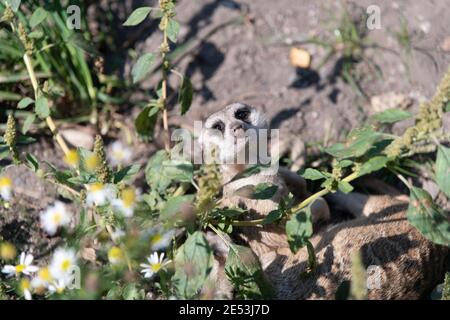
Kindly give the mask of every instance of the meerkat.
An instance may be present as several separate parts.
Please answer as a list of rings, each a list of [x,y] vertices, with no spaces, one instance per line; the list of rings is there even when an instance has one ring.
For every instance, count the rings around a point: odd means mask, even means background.
[[[442,277],[444,270],[444,260],[449,248],[436,245],[424,238],[406,219],[407,199],[403,196],[368,196],[354,193],[345,197],[344,205],[356,218],[330,226],[315,234],[310,240],[315,250],[318,267],[307,277],[299,277],[308,269],[308,254],[306,248],[302,248],[295,254],[290,251],[284,227],[275,225],[266,225],[262,227],[238,227],[237,236],[243,239],[257,255],[267,278],[272,282],[278,299],[333,299],[339,286],[344,282],[351,280],[351,253],[360,252],[365,267],[375,272],[377,278],[374,286],[368,287],[367,295],[368,299],[416,299],[422,297],[435,286]],[[263,114],[256,109],[245,104],[235,103],[212,115],[207,119],[199,141],[204,148],[216,147],[223,177],[223,206],[245,208],[249,214],[243,219],[254,219],[263,218],[278,207],[279,201],[289,193],[287,182],[296,189],[298,197],[307,196],[305,181],[296,175],[285,170],[272,169],[239,179],[239,175],[248,167],[241,163],[233,163],[238,153],[248,149],[250,141],[245,132],[250,129],[257,132],[268,127]],[[257,185],[261,183],[271,183],[278,186],[277,192],[269,199],[261,200],[249,199],[241,196],[235,192],[248,185]],[[313,223],[329,218],[328,206],[322,198],[312,206]]]

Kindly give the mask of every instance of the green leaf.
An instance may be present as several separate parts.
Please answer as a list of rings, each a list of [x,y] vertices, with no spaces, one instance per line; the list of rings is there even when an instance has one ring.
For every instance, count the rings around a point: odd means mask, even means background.
[[[33,155],[29,153],[27,153],[25,158],[30,168],[36,172],[39,168],[39,163],[37,158]]]
[[[216,218],[232,218],[234,219],[239,217],[246,212],[246,210],[239,208],[215,208],[210,212],[211,217]]]
[[[22,135],[17,138],[17,144],[21,145],[25,145],[30,144],[36,142],[36,139],[30,136],[29,136]]]
[[[178,100],[178,101],[181,105],[181,114],[184,115],[189,109],[192,103],[193,97],[193,88],[189,78],[183,76],[182,83],[180,89]]]
[[[450,112],[450,101],[448,101],[444,107],[444,112]]]
[[[360,176],[375,172],[381,169],[387,165],[388,159],[386,156],[377,156],[368,160],[362,165],[360,170],[359,173]]]
[[[254,165],[247,168],[243,171],[239,173],[235,176],[232,179],[229,183],[237,180],[249,177],[253,175],[258,174],[262,172],[266,169],[270,168],[270,166],[269,165],[265,165],[257,164],[258,165]]]
[[[143,289],[139,290],[134,283],[130,283],[125,286],[122,292],[122,296],[124,300],[143,300],[145,297],[145,292]]]
[[[151,137],[156,124],[158,113],[160,109],[156,107],[145,107],[141,113],[138,116],[135,121],[135,127],[138,134],[145,137]]]
[[[44,9],[40,7],[38,7],[33,13],[30,19],[30,25],[31,29],[33,29],[41,23],[47,18],[48,14],[48,12]]]
[[[34,122],[36,118],[36,115],[34,114],[30,114],[25,118],[21,132],[25,135],[29,130]]]
[[[348,136],[346,145],[338,143],[324,150],[331,155],[339,159],[354,157],[359,157],[363,155],[373,147],[374,143],[383,136],[379,133],[374,131],[369,127],[364,127],[362,128],[354,129]]]
[[[261,183],[257,185],[247,185],[242,187],[235,191],[235,194],[245,198],[251,199],[264,200],[272,198],[276,193],[278,189],[278,186],[268,183]]]
[[[171,41],[175,43],[177,41],[177,37],[180,29],[180,26],[178,22],[173,19],[169,19],[168,21],[167,28],[167,35],[170,40]]]
[[[194,199],[194,195],[185,195],[181,196],[171,197],[164,205],[160,212],[160,218],[161,222],[166,223],[172,226],[175,225],[183,225],[186,218],[190,218],[182,215],[183,208],[184,208],[192,203]]]
[[[18,109],[23,109],[27,108],[30,104],[34,103],[34,100],[28,97],[26,97],[21,100],[20,101],[17,106]]]
[[[176,182],[191,182],[193,178],[193,165],[190,161],[176,160],[168,160],[163,162],[163,174],[169,179]]]
[[[210,272],[211,272],[213,261],[213,255],[208,243],[201,232],[198,231],[188,236],[186,241],[177,251],[174,259],[175,273],[172,279],[177,295],[178,296],[185,299],[192,299],[197,295],[207,279]]]
[[[352,191],[353,189],[353,188],[350,183],[349,183],[345,181],[340,181],[338,184],[338,186],[339,190],[345,193],[348,193]]]
[[[410,200],[407,212],[407,217],[410,223],[422,233],[424,237],[438,244],[450,246],[450,216],[439,208],[434,203],[430,194],[424,190],[416,187],[411,187],[410,192]]]
[[[376,114],[372,116],[373,119],[378,122],[383,123],[393,123],[407,119],[413,116],[410,112],[409,112],[402,110],[398,108],[392,108]]]
[[[171,183],[171,180],[166,177],[162,174],[163,162],[169,159],[169,156],[165,150],[160,150],[153,155],[149,160],[145,169],[145,174],[146,180],[148,184],[151,188],[156,190],[161,193],[163,193]]]
[[[37,99],[35,105],[35,110],[36,114],[39,118],[43,119],[47,118],[50,114],[50,110],[48,102],[48,100],[44,95],[40,95]]]
[[[30,32],[28,35],[29,38],[33,39],[37,39],[42,38],[44,34],[43,31],[39,30],[35,30],[35,31]]]
[[[0,146],[0,160],[1,160],[5,158],[9,155],[10,151],[9,147],[7,146]]]
[[[283,210],[273,210],[263,219],[262,224],[270,224],[282,218],[283,214],[284,214]]]
[[[238,295],[238,298],[251,299],[269,299],[274,297],[274,290],[270,284],[266,279],[259,260],[250,248],[234,244],[231,244],[229,254],[225,266],[225,272],[229,279],[233,284]]]
[[[134,83],[136,83],[144,79],[151,70],[152,65],[154,60],[154,54],[152,53],[146,53],[137,60],[132,69],[133,84]]]
[[[308,180],[318,180],[322,179],[327,178],[327,175],[324,174],[318,170],[310,168],[307,168],[303,174],[302,173],[302,177]]]
[[[137,164],[135,165],[131,165],[121,169],[118,172],[114,173],[114,183],[116,184],[123,181],[127,181],[132,179],[139,172],[141,165]]]
[[[286,224],[286,232],[288,239],[289,244],[292,252],[295,253],[301,248],[307,244],[308,239],[312,236],[313,230],[312,218],[311,213],[310,207],[307,207],[292,216]]]
[[[125,26],[135,26],[139,24],[146,19],[146,18],[150,13],[152,9],[151,7],[142,7],[135,9],[128,18],[123,24]]]
[[[17,12],[20,6],[21,2],[21,0],[5,0],[5,3],[10,5],[12,10],[15,12]]]
[[[345,168],[351,166],[354,162],[350,160],[343,160],[339,162],[339,166],[342,168]]]
[[[101,55],[99,51],[97,49],[92,43],[93,42],[89,42],[79,33],[72,33],[66,41],[68,45],[71,45],[76,47],[82,50],[91,55],[95,56],[99,56]]]
[[[450,148],[445,147],[439,144],[438,148],[436,160],[436,167],[435,176],[436,182],[442,191],[450,198]]]

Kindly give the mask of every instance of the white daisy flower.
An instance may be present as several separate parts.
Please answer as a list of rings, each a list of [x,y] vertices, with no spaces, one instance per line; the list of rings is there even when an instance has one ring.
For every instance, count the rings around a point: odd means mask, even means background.
[[[63,279],[69,277],[75,265],[76,261],[75,250],[71,249],[58,248],[54,253],[49,267],[50,273],[52,277],[58,280]]]
[[[124,165],[130,163],[132,156],[132,152],[131,148],[128,147],[123,144],[120,141],[116,141],[110,145],[108,155],[110,162],[113,166]]]
[[[50,235],[54,235],[59,227],[63,226],[67,226],[71,220],[71,216],[69,212],[68,212],[64,203],[57,201],[54,205],[47,208],[47,210],[42,213],[40,219],[42,228]]]
[[[52,280],[52,277],[50,272],[49,267],[44,267],[39,269],[36,276],[32,279],[31,284],[32,287],[36,289],[44,288],[48,288]]]
[[[170,260],[164,259],[164,253],[162,253],[159,257],[157,252],[153,252],[147,259],[147,260],[149,264],[140,264],[140,265],[143,269],[140,271],[145,274],[144,275],[145,278],[151,278],[162,269],[170,263]]]
[[[108,258],[111,264],[118,264],[122,262],[123,262],[124,256],[124,254],[121,248],[115,246],[111,248],[110,248],[108,252]]]
[[[3,200],[8,201],[10,201],[12,196],[12,181],[9,177],[3,176],[1,177],[0,178],[0,196]]]
[[[120,241],[119,240],[126,235],[125,231],[124,231],[121,229],[116,229],[112,232],[111,237],[114,242]]]
[[[33,256],[30,254],[25,254],[23,251],[20,256],[19,263],[19,264],[15,266],[11,265],[7,265],[3,267],[2,272],[3,273],[7,274],[9,276],[18,275],[22,273],[26,275],[30,275],[32,273],[36,272],[38,269],[38,267],[31,264],[33,260]]]
[[[123,190],[122,190],[120,194],[120,198],[114,199],[112,200],[112,204],[113,208],[122,214],[126,217],[132,217],[134,213],[134,209],[136,204],[137,196],[136,190],[132,188],[127,188]]]
[[[146,232],[146,237],[149,241],[151,246],[151,249],[154,251],[162,250],[168,247],[170,244],[174,235],[175,235],[175,230],[168,230],[166,231],[161,228],[152,228]]]
[[[66,288],[68,284],[68,278],[62,278],[54,281],[50,284],[49,284],[48,288],[49,292],[53,294],[56,293],[61,294]]]
[[[106,204],[114,195],[114,193],[111,187],[107,185],[100,183],[94,183],[86,186],[88,193],[87,191],[86,201],[87,205],[91,206],[93,205],[98,206],[102,206]]]
[[[28,300],[32,300],[32,295],[30,290],[31,288],[30,282],[28,279],[24,278],[20,280],[20,289],[23,294],[25,299]]]

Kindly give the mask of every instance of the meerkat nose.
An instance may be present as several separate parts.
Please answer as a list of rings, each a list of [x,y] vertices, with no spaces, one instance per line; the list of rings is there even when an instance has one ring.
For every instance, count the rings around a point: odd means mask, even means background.
[[[244,132],[244,128],[243,124],[239,123],[234,123],[230,125],[230,130],[235,136],[239,135],[239,136],[243,134]]]

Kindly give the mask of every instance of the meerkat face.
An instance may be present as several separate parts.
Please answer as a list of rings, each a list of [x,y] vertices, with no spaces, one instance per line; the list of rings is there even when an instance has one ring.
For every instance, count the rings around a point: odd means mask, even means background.
[[[216,151],[216,157],[223,163],[237,163],[242,164],[237,160],[243,152],[248,152],[247,147],[250,145],[257,144],[257,139],[253,142],[253,138],[257,138],[260,130],[268,127],[264,114],[253,107],[240,103],[234,103],[226,107],[222,110],[211,115],[206,121],[200,137],[199,141],[204,151],[210,152],[214,148]],[[244,159],[249,159],[244,156]]]

